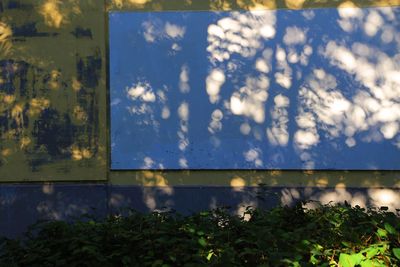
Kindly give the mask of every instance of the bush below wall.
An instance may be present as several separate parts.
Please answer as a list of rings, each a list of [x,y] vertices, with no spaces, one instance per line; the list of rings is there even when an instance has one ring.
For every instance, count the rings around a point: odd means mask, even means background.
[[[229,266],[400,266],[400,218],[384,209],[364,209],[347,205],[319,205],[314,209],[306,209],[303,204],[292,207],[279,207],[269,210],[254,209],[249,207],[242,217],[231,215],[227,209],[219,209],[197,213],[190,216],[181,216],[172,212],[143,214],[131,210],[129,216],[111,216],[104,220],[84,218],[71,224],[63,221],[41,222],[33,225],[22,239],[3,239],[0,243],[0,266]]]

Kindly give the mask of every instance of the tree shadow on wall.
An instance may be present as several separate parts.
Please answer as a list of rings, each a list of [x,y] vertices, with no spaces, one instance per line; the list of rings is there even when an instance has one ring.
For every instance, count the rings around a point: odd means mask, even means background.
[[[58,179],[79,166],[83,167],[80,179],[90,178],[93,174],[88,175],[86,169],[97,165],[99,170],[105,170],[105,156],[104,152],[105,134],[101,132],[99,124],[105,125],[105,89],[98,90],[105,87],[104,66],[104,33],[102,27],[95,26],[93,22],[98,23],[99,18],[103,18],[103,9],[88,1],[63,1],[1,1],[0,6],[1,19],[0,24],[0,104],[0,163],[6,174],[1,176],[2,180],[19,179],[10,177],[9,173],[15,173],[14,177],[22,179],[34,180],[41,176],[40,171],[45,168],[52,171],[43,175],[49,179]],[[62,170],[53,166],[61,163],[66,167]]]

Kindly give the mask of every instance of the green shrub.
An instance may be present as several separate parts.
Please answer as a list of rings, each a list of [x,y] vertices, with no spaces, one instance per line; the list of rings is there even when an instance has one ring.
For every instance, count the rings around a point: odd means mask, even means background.
[[[189,216],[182,216],[171,213],[162,213],[142,214],[132,211],[129,216],[111,216],[104,220],[87,220],[70,223],[60,221],[39,223],[32,227],[22,239],[3,239],[0,243],[0,266],[174,266],[345,266],[400,266],[400,219],[395,214],[384,210],[364,209],[347,205],[321,205],[315,209],[306,209],[300,204],[294,207],[279,207],[269,210],[248,208],[243,217],[233,216],[225,208],[202,212]]]

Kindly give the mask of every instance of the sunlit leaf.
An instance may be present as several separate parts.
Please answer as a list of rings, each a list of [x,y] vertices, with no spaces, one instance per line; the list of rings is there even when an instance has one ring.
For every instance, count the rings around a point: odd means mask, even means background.
[[[377,233],[378,237],[381,238],[386,238],[387,236],[387,231],[381,228],[378,228]]]
[[[394,254],[396,258],[400,259],[400,248],[393,248],[393,254]]]
[[[339,265],[343,267],[352,267],[357,265],[360,264],[364,257],[363,255],[359,253],[350,255],[349,254],[341,253],[339,257]]]
[[[376,255],[378,254],[379,250],[378,248],[374,247],[370,248],[366,251],[366,256],[368,259],[372,258]]]
[[[375,266],[373,261],[371,260],[366,260],[360,263],[361,267],[373,267]]]
[[[341,253],[339,257],[339,266],[344,267],[351,267],[355,266],[355,263],[351,257],[351,255],[343,253]]]
[[[397,232],[395,228],[390,224],[389,223],[385,223],[384,226],[386,231],[390,234],[397,234]]]
[[[210,250],[206,258],[207,258],[207,259],[209,262],[214,254],[213,250]]]

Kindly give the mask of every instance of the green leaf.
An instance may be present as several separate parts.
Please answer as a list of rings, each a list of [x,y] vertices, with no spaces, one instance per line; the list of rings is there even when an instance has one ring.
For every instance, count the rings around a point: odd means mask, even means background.
[[[400,259],[400,248],[393,248],[393,253],[397,259]]]
[[[397,232],[395,228],[391,225],[389,223],[385,223],[384,225],[385,229],[389,234],[393,234],[393,235],[397,234]]]
[[[339,257],[339,265],[342,267],[353,267],[356,265],[360,264],[361,262],[364,258],[364,256],[360,253],[349,255],[350,254],[341,253]]]
[[[368,248],[366,251],[366,258],[369,259],[373,258],[374,256],[378,254],[379,250],[379,249],[375,247],[370,247],[372,248]]]
[[[378,228],[377,233],[378,237],[381,238],[386,238],[387,236],[387,231],[381,228]]]
[[[318,264],[319,260],[313,255],[311,255],[310,259],[310,263],[312,263],[314,265]]]
[[[198,239],[198,242],[201,246],[205,247],[207,244],[206,240],[202,237]]]
[[[374,266],[374,262],[371,260],[366,260],[360,263],[361,267],[372,267]]]
[[[199,231],[198,230],[197,235],[202,236],[204,235],[204,232],[203,231]]]
[[[354,267],[355,265],[354,261],[353,260],[349,254],[341,253],[339,257],[339,266],[344,267]]]
[[[155,260],[152,265],[153,267],[158,266],[162,266],[163,262],[163,260],[157,259],[159,260]]]
[[[387,265],[379,261],[375,260],[367,260],[360,263],[360,265],[362,267],[383,267],[387,266]]]
[[[350,248],[351,246],[351,244],[345,241],[343,241],[341,242],[344,247],[346,247]]]
[[[351,255],[351,256],[356,263],[356,265],[360,264],[362,260],[366,259],[365,258],[364,255],[360,254],[362,253],[359,253],[355,254]]]
[[[383,254],[384,254],[388,248],[388,245],[384,243],[384,244],[377,247],[382,255]]]
[[[387,247],[385,246],[387,245],[378,245],[374,244],[369,247],[368,247],[359,252],[362,254],[366,254],[366,259],[371,259],[375,256],[380,253],[381,254],[385,253]]]
[[[210,261],[212,256],[214,255],[214,254],[213,250],[210,250],[206,258],[207,258],[208,261]]]

